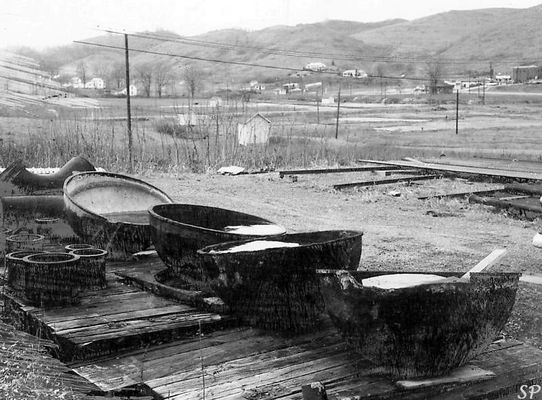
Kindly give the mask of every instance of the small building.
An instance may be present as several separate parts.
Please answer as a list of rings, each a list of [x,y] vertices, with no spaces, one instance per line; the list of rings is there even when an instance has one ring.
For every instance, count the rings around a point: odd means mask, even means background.
[[[138,94],[138,90],[136,86],[134,85],[130,85],[130,96],[137,96]],[[113,92],[113,95],[120,96],[125,96],[127,95],[127,91],[126,88],[121,89],[123,90]]]
[[[104,89],[105,87],[105,83],[103,79],[99,78],[93,78],[85,84],[85,88],[88,89]]]
[[[504,84],[511,83],[512,80],[510,75],[500,74],[500,73],[495,76],[495,81],[499,84]]]
[[[326,69],[326,65],[320,62],[313,62],[306,64],[304,68],[303,69],[305,70],[318,72],[323,71]]]
[[[267,143],[270,135],[271,127],[271,121],[266,118],[261,113],[256,113],[244,123],[238,125],[238,141],[240,145],[259,144]]]
[[[287,83],[282,85],[282,88],[286,91],[284,92],[289,93],[293,91],[298,91],[300,90],[299,85],[299,83],[295,82],[290,82],[292,83]]]
[[[353,78],[363,79],[368,77],[368,74],[364,71],[360,69],[354,69],[350,70],[347,70],[343,71],[342,76],[345,77],[355,77]]]
[[[199,125],[201,121],[200,118],[194,111],[191,110],[186,113],[182,114],[177,114],[178,124],[182,126],[194,126]]]
[[[542,67],[535,65],[530,65],[528,66],[518,66],[512,68],[512,78],[513,82],[518,83],[523,83],[541,78],[542,78]]]
[[[222,98],[221,98],[217,96],[214,96],[210,98],[208,104],[209,107],[214,108],[222,106],[223,102]]]
[[[79,77],[74,76],[74,77],[71,78],[69,84],[67,85],[68,87],[79,88],[84,88],[85,86],[82,81]]]

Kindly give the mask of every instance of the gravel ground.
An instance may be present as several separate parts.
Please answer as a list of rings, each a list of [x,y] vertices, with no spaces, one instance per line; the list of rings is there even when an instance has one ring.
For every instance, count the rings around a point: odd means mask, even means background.
[[[333,183],[355,181],[377,176],[370,173],[329,174],[321,175],[299,175],[296,182],[288,176],[281,179],[277,173],[251,175],[227,176],[208,174],[153,175],[142,178],[167,192],[178,202],[216,206],[246,212],[269,219],[284,226],[290,232],[336,229],[364,230],[361,269],[408,271],[466,271],[496,248],[505,247],[509,253],[493,270],[516,271],[532,275],[542,274],[542,250],[532,246],[531,242],[539,223],[514,219],[489,207],[469,203],[463,200],[434,200],[420,201],[416,197],[432,194],[492,189],[500,186],[482,183],[473,183],[462,180],[439,179],[410,185],[385,185],[339,192],[331,188]],[[542,297],[541,287],[521,282],[515,307],[504,334],[542,348],[542,327],[539,304]],[[391,195],[392,190],[401,194],[397,197]]]

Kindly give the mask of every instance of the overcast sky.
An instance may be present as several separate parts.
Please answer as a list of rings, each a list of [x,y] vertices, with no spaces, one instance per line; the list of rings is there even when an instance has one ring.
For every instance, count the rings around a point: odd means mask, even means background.
[[[414,19],[429,15],[452,10],[464,10],[494,7],[527,8],[542,3],[542,0],[428,0],[424,1],[386,0],[0,0],[0,47],[23,45],[41,49],[45,47],[69,43],[74,40],[83,39],[101,34],[96,28],[110,28],[129,32],[162,29],[170,30],[182,35],[195,35],[209,31],[226,28],[240,28],[248,30],[256,30],[275,25],[292,25],[322,21],[328,19],[338,19],[365,22],[372,22],[395,18]]]

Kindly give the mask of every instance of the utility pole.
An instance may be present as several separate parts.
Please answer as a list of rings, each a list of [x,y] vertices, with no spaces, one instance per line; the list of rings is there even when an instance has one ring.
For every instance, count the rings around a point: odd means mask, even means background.
[[[316,93],[316,99],[317,115],[317,124],[320,124],[319,111],[319,105],[320,101],[318,97],[318,93]]]
[[[130,89],[129,57],[128,34],[124,34],[125,40],[125,57],[126,79],[126,88],[127,110],[127,117],[128,139],[129,165],[129,172],[132,173],[133,171],[133,151],[131,119]]]
[[[336,125],[336,129],[335,138],[338,139],[339,125],[340,104],[341,86],[341,85],[339,81],[338,97],[337,108]]]
[[[484,78],[483,83],[483,89],[482,100],[482,104],[485,105],[485,87],[486,81]]]
[[[456,92],[456,129],[456,136],[458,133],[458,123],[459,105],[459,88]]]

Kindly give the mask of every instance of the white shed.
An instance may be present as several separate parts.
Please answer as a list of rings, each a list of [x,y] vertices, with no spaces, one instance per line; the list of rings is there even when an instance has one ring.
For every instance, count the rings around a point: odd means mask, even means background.
[[[260,113],[256,113],[243,124],[238,124],[238,141],[240,145],[257,144],[267,143],[270,135],[271,125],[271,121],[270,121],[262,115]]]

